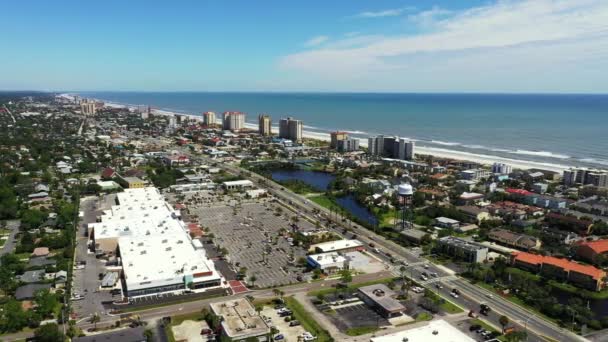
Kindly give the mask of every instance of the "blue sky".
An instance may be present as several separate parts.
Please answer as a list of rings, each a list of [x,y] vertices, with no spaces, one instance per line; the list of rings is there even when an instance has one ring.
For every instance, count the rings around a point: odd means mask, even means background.
[[[1,50],[0,55],[0,89],[80,90],[207,91],[370,91],[415,92],[581,92],[607,93],[608,86],[608,1],[602,0],[403,1],[358,1],[348,0],[326,1],[106,1],[13,1],[3,3],[0,13]]]

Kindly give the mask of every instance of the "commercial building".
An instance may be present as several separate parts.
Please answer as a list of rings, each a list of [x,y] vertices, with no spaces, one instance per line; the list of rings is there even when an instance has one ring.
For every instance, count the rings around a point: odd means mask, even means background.
[[[200,290],[222,286],[222,278],[214,268],[213,262],[206,258],[204,250],[196,248],[196,242],[190,238],[189,230],[181,219],[180,212],[173,209],[163,198],[157,188],[143,188],[127,189],[123,192],[117,194],[117,204],[106,210],[97,220],[101,222],[89,224],[89,235],[97,255],[116,255],[120,257],[122,269],[122,282],[125,294],[129,297],[135,297],[173,291],[183,291],[187,289]]]
[[[339,131],[333,131],[335,132],[330,132],[330,148],[335,149],[339,148],[338,147],[338,142],[341,141],[348,139],[348,134],[347,132]]]
[[[270,341],[271,337],[271,329],[257,312],[251,303],[245,298],[231,300],[210,304],[211,309],[214,314],[222,318],[221,322],[222,332],[222,341]]]
[[[280,119],[279,126],[279,138],[284,139],[288,139],[293,141],[297,143],[301,143],[303,138],[303,121],[295,119],[291,117],[287,117],[289,118],[284,118]]]
[[[203,124],[209,127],[209,126],[213,126],[217,124],[217,120],[215,112],[204,112],[203,115]]]
[[[475,263],[481,263],[487,259],[488,248],[484,246],[455,237],[451,236],[447,236],[437,240],[437,247],[441,252],[465,261]]]
[[[348,269],[348,263],[347,258],[340,254],[336,252],[331,252],[329,253],[324,253],[308,255],[307,258],[307,263],[313,268],[320,269],[323,273],[328,274],[332,274],[340,271],[344,269]]]
[[[235,181],[227,181],[222,183],[225,189],[228,190],[239,190],[247,188],[251,188],[255,185],[249,180],[237,180]]]
[[[269,115],[263,114],[258,115],[259,134],[263,136],[268,136],[272,135],[271,122],[271,118]]]
[[[604,239],[599,240],[591,241],[586,241],[580,242],[577,246],[576,250],[576,254],[581,258],[589,262],[593,262],[597,260],[599,256],[606,256],[608,253],[608,240]]]
[[[131,189],[140,188],[144,188],[145,186],[145,182],[141,179],[137,177],[124,177],[120,176],[122,177],[119,177],[120,184],[121,182],[124,187]]]
[[[442,228],[455,229],[459,228],[460,224],[460,222],[456,220],[445,217],[438,217],[436,218],[435,219],[435,225],[438,227]]]
[[[604,279],[606,276],[606,272],[593,266],[580,264],[569,260],[549,256],[545,256],[522,252],[512,253],[511,260],[513,265],[520,268],[525,269],[534,273],[539,273],[546,277],[552,278],[561,281],[567,281],[579,287],[590,290],[599,291],[605,287]]]
[[[488,170],[482,169],[470,169],[468,170],[464,170],[460,172],[460,178],[467,180],[473,181],[477,181],[482,178],[487,178],[491,176],[491,174]]]
[[[377,311],[381,316],[388,318],[402,315],[406,308],[403,304],[394,298],[397,294],[384,284],[376,284],[367,286],[358,288],[358,295],[362,301]]]
[[[541,246],[541,240],[535,237],[523,234],[515,233],[504,229],[496,228],[491,230],[488,234],[488,238],[494,241],[504,244],[508,246],[517,248],[525,250],[535,249],[539,249]]]
[[[385,335],[371,338],[370,342],[436,342],[474,342],[476,340],[457,328],[451,325],[447,322],[443,320],[434,320],[422,326]]]
[[[171,236],[119,237],[119,252],[123,269],[123,283],[127,297],[133,297],[173,291],[204,289],[222,286],[222,279],[220,275],[215,269],[212,261],[206,258],[204,249],[197,249],[186,230],[181,233]]]
[[[413,160],[415,152],[415,142],[397,137],[388,137],[381,135],[368,138],[368,152],[370,155],[402,160]]]
[[[245,114],[240,112],[232,112],[228,111],[223,113],[222,124],[223,129],[226,130],[237,132],[244,128],[245,120]]]
[[[340,252],[344,253],[352,251],[362,251],[365,249],[363,243],[358,240],[338,240],[334,241],[327,242],[311,245],[309,250],[317,253]]]
[[[491,171],[492,173],[497,174],[508,174],[512,173],[512,166],[502,163],[494,163],[492,166]]]

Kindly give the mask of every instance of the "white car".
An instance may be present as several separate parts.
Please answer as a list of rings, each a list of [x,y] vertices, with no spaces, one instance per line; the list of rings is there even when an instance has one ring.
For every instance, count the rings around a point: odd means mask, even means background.
[[[451,292],[450,295],[454,298],[459,298],[459,295],[453,292]]]
[[[311,332],[305,331],[302,335],[304,341],[312,341],[316,339],[317,338],[310,333]]]

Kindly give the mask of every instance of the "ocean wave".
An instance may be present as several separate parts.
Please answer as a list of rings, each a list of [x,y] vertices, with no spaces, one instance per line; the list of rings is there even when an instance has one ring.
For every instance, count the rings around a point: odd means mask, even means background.
[[[577,160],[587,163],[597,164],[604,165],[608,165],[608,160],[604,160],[591,158],[582,158]]]
[[[554,153],[546,151],[535,151],[523,150],[519,149],[510,153],[526,155],[530,155],[534,156],[545,157],[561,159],[567,159],[571,158],[570,156],[561,154]]]
[[[473,144],[471,145],[462,145],[462,147],[474,149],[483,149],[488,150],[488,148],[486,146]]]
[[[430,142],[441,145],[450,146],[458,146],[462,144],[455,142],[446,142],[438,140],[431,140]]]

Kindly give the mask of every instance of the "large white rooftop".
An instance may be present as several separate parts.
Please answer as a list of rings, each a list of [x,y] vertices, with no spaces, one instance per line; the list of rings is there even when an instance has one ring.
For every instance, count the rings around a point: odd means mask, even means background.
[[[474,342],[475,340],[471,338],[463,332],[443,320],[434,320],[427,325],[382,336],[371,338],[371,342],[401,342],[405,341],[412,342]]]
[[[181,236],[173,236],[165,237],[161,236],[149,237],[143,239],[134,237],[123,237],[119,238],[120,253],[127,287],[130,291],[142,288],[162,286],[183,282],[188,279],[197,282],[202,278],[207,280],[221,277],[215,270],[212,261],[208,260],[203,249],[196,249],[186,233]]]
[[[343,264],[346,260],[346,258],[336,252],[328,252],[330,253],[326,253],[314,254],[307,256],[312,260],[318,265],[322,267],[331,265],[336,264]]]
[[[311,250],[319,250],[322,252],[326,252],[339,251],[341,250],[361,247],[364,245],[360,241],[356,240],[338,240],[312,245],[310,247]]]

